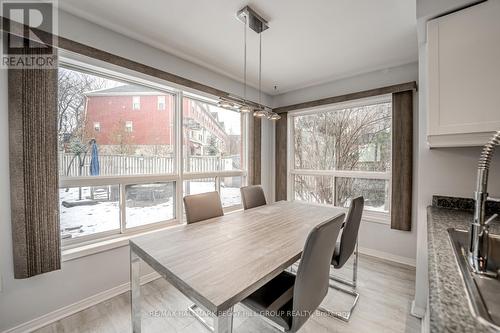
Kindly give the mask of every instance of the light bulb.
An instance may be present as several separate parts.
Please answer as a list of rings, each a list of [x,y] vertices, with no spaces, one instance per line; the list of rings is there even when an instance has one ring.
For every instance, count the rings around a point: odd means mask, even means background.
[[[272,113],[268,118],[270,120],[277,120],[281,119],[281,116],[280,115],[276,113]]]
[[[255,111],[253,115],[256,117],[261,118],[265,117],[267,116],[267,112],[266,111],[261,109],[262,110],[259,110]]]
[[[233,106],[233,104],[227,101],[223,100],[221,100],[220,102],[219,100],[218,106],[224,108],[232,108]]]
[[[240,112],[245,113],[253,112],[251,111],[253,110],[250,106],[246,105],[243,105],[242,107],[241,105]]]

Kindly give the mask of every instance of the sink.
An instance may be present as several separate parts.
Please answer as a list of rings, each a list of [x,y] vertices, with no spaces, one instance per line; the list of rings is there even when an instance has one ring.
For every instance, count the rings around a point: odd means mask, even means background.
[[[468,294],[473,311],[473,313],[478,319],[497,331],[500,332],[500,235],[490,235],[488,239],[489,245],[487,274],[479,274],[472,272],[468,263],[467,254],[469,240],[467,231],[454,229],[447,229],[453,246],[455,256],[457,260]]]

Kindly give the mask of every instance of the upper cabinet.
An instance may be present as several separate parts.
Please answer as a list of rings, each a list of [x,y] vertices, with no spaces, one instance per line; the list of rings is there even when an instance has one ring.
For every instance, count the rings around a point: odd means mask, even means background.
[[[451,147],[484,145],[495,131],[500,130],[500,0],[490,0],[485,2],[439,18],[428,22],[428,94],[428,141],[431,147]]]

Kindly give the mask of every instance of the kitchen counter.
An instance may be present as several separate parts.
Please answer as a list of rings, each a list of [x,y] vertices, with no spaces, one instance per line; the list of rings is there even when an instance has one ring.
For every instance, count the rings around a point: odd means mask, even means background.
[[[460,269],[456,261],[448,234],[447,229],[451,228],[467,230],[473,218],[473,214],[468,211],[428,207],[428,236],[429,300],[430,332],[475,332],[480,333],[493,331],[478,321],[472,314],[465,285],[460,274]],[[498,221],[493,223],[490,229],[492,233],[500,234],[500,225]]]

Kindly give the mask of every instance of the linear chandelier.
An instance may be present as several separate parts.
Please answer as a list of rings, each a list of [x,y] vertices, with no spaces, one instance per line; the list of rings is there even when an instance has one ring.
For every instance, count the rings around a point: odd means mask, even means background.
[[[228,109],[235,110],[244,113],[253,113],[253,116],[260,118],[266,118],[270,120],[279,120],[281,117],[270,108],[263,105],[262,100],[261,76],[262,72],[262,32],[268,29],[269,27],[266,20],[265,20],[250,7],[247,6],[237,12],[237,17],[244,25],[244,59],[243,63],[244,89],[243,98],[232,96],[222,97],[219,99],[218,106]],[[247,29],[248,27],[259,34],[259,99],[257,104],[247,99]]]

